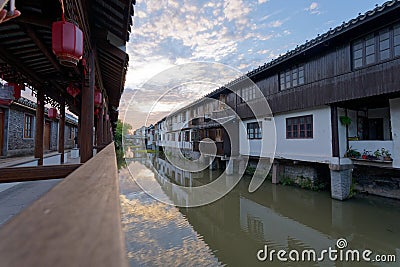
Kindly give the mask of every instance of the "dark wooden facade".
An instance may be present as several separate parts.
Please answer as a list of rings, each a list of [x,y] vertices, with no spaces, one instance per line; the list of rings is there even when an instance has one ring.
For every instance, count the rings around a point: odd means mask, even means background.
[[[227,95],[227,104],[235,110],[242,119],[255,117],[245,103],[240,103],[240,97],[232,92],[244,87],[249,86],[248,77],[256,84],[268,101],[273,113],[278,113],[310,108],[318,106],[335,104],[340,106],[342,102],[366,98],[374,96],[383,95],[391,98],[400,96],[400,75],[400,56],[393,56],[386,60],[380,61],[361,68],[354,68],[353,63],[352,49],[354,41],[369,34],[376,33],[380,30],[400,23],[400,2],[394,0],[361,15],[337,27],[298,47],[284,55],[250,72],[245,76],[230,83],[224,88],[220,88],[208,95],[208,97],[217,98],[222,94]],[[289,89],[281,90],[280,85],[280,76],[282,72],[300,65],[304,67],[304,84],[295,86]],[[389,40],[393,43],[393,37]]]

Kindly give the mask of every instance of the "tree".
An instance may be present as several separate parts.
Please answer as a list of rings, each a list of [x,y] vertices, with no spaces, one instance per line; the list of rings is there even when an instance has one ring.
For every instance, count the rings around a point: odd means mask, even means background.
[[[117,149],[122,149],[122,140],[123,136],[125,136],[132,127],[130,124],[124,123],[120,120],[118,120],[114,138],[115,145]]]

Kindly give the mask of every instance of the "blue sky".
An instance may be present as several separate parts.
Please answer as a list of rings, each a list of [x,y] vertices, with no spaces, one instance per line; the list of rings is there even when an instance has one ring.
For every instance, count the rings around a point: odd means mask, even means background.
[[[314,1],[298,0],[252,0],[248,1],[240,0],[217,0],[213,1],[175,0],[137,0],[135,8],[134,24],[127,48],[130,60],[125,89],[121,104],[122,116],[128,101],[136,90],[134,104],[152,105],[145,90],[141,88],[151,77],[162,71],[179,64],[201,61],[216,62],[228,65],[245,73],[269,61],[324,32],[369,10],[385,2],[377,0],[335,0]],[[129,122],[135,126],[139,126],[135,120],[139,116],[143,116],[138,110],[129,106]],[[160,110],[159,117],[172,108],[166,105],[164,110]],[[176,101],[181,101],[178,96]]]

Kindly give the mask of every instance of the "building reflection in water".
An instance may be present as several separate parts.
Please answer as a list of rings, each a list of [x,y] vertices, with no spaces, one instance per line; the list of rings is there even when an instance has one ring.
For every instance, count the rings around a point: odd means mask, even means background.
[[[134,190],[130,188],[134,183],[125,168],[121,173],[121,184],[124,224],[130,257],[135,258],[139,255],[146,255],[151,258],[168,257],[180,261],[185,254],[189,265],[193,253],[204,251],[203,259],[211,259],[212,265],[221,262],[230,266],[243,266],[264,265],[268,263],[257,261],[256,252],[266,244],[272,249],[298,250],[315,249],[317,252],[334,246],[338,238],[345,238],[349,243],[349,249],[371,249],[374,253],[387,254],[396,254],[400,260],[400,206],[398,202],[379,198],[357,198],[344,202],[332,200],[327,192],[315,192],[287,186],[276,185],[266,182],[253,194],[247,191],[250,178],[245,178],[227,195],[221,199],[208,205],[195,208],[177,208],[163,204],[144,194],[137,186]],[[187,202],[191,195],[174,184],[188,187],[201,185],[208,182],[219,175],[218,171],[205,171],[197,173],[190,173],[176,168],[163,159],[150,154],[147,158],[136,159],[128,164],[134,164],[135,172],[140,173],[151,185],[158,198],[173,200],[183,204]],[[159,242],[165,242],[184,251],[173,249],[166,254],[162,251],[147,252],[140,248],[147,247],[147,243],[157,247]],[[326,261],[315,265],[334,266],[334,263]],[[147,233],[142,239],[138,239],[136,231]],[[298,266],[311,266],[309,262],[294,264]],[[183,236],[178,235],[183,229],[188,232]],[[153,235],[154,239],[149,239],[148,235]],[[362,267],[366,263],[357,263]],[[175,184],[165,183],[169,180]],[[290,267],[294,263],[287,263]],[[384,266],[396,266],[388,264]]]

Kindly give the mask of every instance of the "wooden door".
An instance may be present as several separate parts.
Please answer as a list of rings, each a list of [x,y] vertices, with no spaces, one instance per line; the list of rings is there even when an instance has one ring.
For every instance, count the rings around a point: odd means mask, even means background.
[[[50,150],[50,139],[51,137],[50,132],[51,126],[50,122],[45,122],[44,133],[44,142],[43,144],[44,148],[43,146],[44,151],[49,150]]]
[[[4,112],[0,107],[0,156],[4,155],[2,153],[3,148],[4,134],[4,130],[5,126],[4,125]]]

